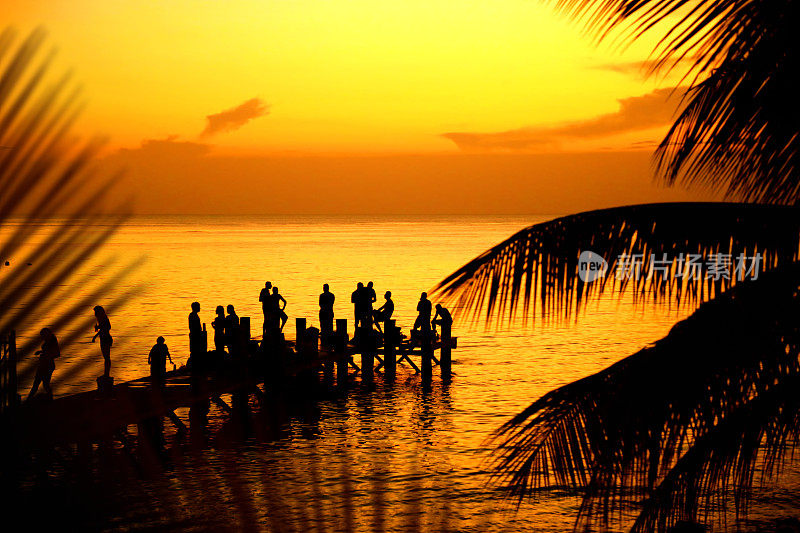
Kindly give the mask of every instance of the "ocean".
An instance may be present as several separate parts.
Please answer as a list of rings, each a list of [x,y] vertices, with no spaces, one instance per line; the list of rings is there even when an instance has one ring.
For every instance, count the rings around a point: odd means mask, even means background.
[[[453,352],[455,379],[445,385],[435,376],[431,390],[424,390],[413,371],[400,367],[396,384],[388,386],[378,377],[372,390],[356,387],[349,395],[315,402],[288,402],[256,419],[265,427],[244,438],[231,438],[225,415],[212,408],[209,441],[198,449],[176,441],[167,442],[173,457],[165,470],[130,483],[121,471],[75,497],[75,509],[91,508],[96,528],[237,529],[288,531],[378,530],[561,531],[571,528],[581,500],[568,490],[552,490],[516,508],[488,480],[489,437],[502,423],[549,390],[594,373],[666,335],[672,325],[692,310],[653,306],[633,306],[630,297],[609,296],[591,304],[574,319],[490,327],[457,319],[453,328],[459,347]],[[358,281],[373,281],[380,302],[385,291],[392,290],[398,324],[406,333],[413,323],[418,296],[478,254],[526,226],[553,217],[535,216],[435,216],[416,217],[320,216],[266,217],[200,216],[143,216],[130,219],[92,261],[98,276],[110,276],[111,264],[142,263],[116,286],[115,290],[143,289],[123,306],[109,311],[113,335],[112,374],[119,382],[148,374],[147,355],[157,336],[164,336],[176,363],[183,364],[188,356],[187,319],[193,300],[201,303],[201,318],[210,331],[216,305],[234,304],[239,315],[252,317],[254,334],[260,331],[262,313],[257,295],[268,279],[288,301],[286,336],[293,337],[295,317],[305,317],[317,327],[317,298],[325,282],[336,296],[335,315],[353,320],[350,295]],[[89,332],[59,358],[53,381],[56,396],[92,389],[102,370],[102,357]],[[48,317],[41,317],[19,335],[29,338]],[[66,287],[72,300],[82,295],[82,287]],[[108,303],[100,296],[94,304]],[[91,319],[91,304],[84,312]]]

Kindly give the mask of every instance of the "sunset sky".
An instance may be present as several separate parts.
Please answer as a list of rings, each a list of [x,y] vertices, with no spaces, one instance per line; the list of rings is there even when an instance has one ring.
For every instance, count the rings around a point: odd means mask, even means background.
[[[697,198],[697,194],[654,186],[649,156],[673,115],[678,99],[672,92],[680,76],[645,80],[639,65],[648,58],[652,42],[644,41],[622,50],[609,41],[598,46],[576,23],[555,12],[551,4],[535,0],[425,1],[297,0],[10,0],[5,0],[1,24],[15,26],[22,35],[41,24],[58,50],[55,71],[73,68],[87,105],[78,127],[80,134],[103,133],[110,137],[103,166],[124,165],[140,212],[379,212],[552,213],[633,202]],[[385,204],[387,184],[400,195],[389,209]],[[355,194],[364,201],[344,207]],[[288,187],[294,181],[307,189]]]

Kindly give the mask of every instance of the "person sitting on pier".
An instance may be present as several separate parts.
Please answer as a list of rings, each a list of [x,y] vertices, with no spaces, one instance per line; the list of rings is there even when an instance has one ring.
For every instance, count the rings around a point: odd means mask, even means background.
[[[40,356],[33,384],[26,401],[30,401],[38,390],[41,383],[48,398],[52,399],[51,378],[55,368],[54,360],[60,356],[60,351],[58,342],[56,337],[49,328],[43,328],[40,333],[43,342],[40,350],[34,353]]]
[[[428,299],[426,292],[422,292],[417,306],[418,316],[415,321],[413,329],[416,330],[422,329],[423,332],[430,332],[432,304]]]
[[[288,316],[284,310],[287,304],[287,302],[281,294],[280,296],[278,287],[274,286],[272,289],[272,307],[271,311],[273,320],[275,321],[280,320],[279,331],[282,331],[285,325],[288,320]]]
[[[220,354],[224,353],[225,341],[225,325],[226,321],[225,314],[225,310],[223,306],[219,305],[216,308],[216,316],[211,325],[214,330],[214,340],[215,350]]]
[[[444,326],[452,326],[453,320],[451,314],[448,309],[447,309],[440,304],[436,304],[435,308],[436,312],[431,323],[434,333],[437,325]]]
[[[227,312],[228,314],[225,319],[225,343],[228,347],[230,353],[233,355],[238,336],[239,322],[239,318],[236,313],[233,305],[229,304],[227,307]]]
[[[94,307],[94,312],[97,322],[95,326],[96,333],[92,338],[93,344],[97,337],[100,336],[100,343],[101,353],[104,359],[104,378],[109,378],[111,365],[110,354],[111,348],[113,343],[113,339],[110,333],[111,326],[110,321],[103,307],[99,305]]]
[[[163,383],[165,379],[166,369],[166,362],[169,358],[169,362],[174,365],[170,353],[163,336],[159,336],[156,343],[150,350],[148,358],[148,363],[150,366],[151,381],[157,383]]]
[[[271,309],[271,293],[272,285],[270,281],[267,281],[259,296],[259,300],[262,305],[262,311],[264,318],[262,332],[264,335],[269,324],[271,324],[272,318],[270,313]]]
[[[354,326],[356,329],[358,328],[363,316],[363,302],[364,286],[362,282],[358,282],[356,290],[351,294],[351,302],[354,306]]]
[[[391,298],[391,291],[386,291],[384,296],[385,300],[384,304],[377,310],[373,312],[374,321],[376,326],[382,334],[383,330],[381,326],[385,321],[390,319],[394,311],[394,304]]]
[[[333,331],[334,312],[333,308],[335,300],[335,295],[329,290],[329,286],[327,283],[323,285],[323,291],[319,296],[319,309],[320,330],[321,338],[325,341],[332,335]]]

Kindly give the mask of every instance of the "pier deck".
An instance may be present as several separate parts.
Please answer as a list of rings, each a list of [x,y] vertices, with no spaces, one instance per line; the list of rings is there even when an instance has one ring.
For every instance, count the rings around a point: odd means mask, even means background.
[[[188,408],[197,410],[204,416],[211,401],[232,415],[235,409],[219,398],[225,394],[239,395],[246,402],[253,393],[260,402],[264,394],[259,385],[277,383],[312,391],[316,389],[346,389],[354,374],[361,374],[362,381],[372,380],[375,371],[382,371],[388,379],[394,378],[397,364],[407,363],[426,380],[431,380],[433,364],[440,364],[443,379],[450,379],[450,352],[456,345],[456,339],[450,336],[449,328],[443,328],[441,339],[429,334],[424,341],[411,342],[401,337],[392,320],[384,323],[384,331],[390,332],[382,344],[359,342],[352,343],[346,332],[346,321],[337,321],[336,341],[321,347],[316,340],[304,339],[305,319],[297,319],[298,342],[280,341],[270,347],[250,339],[247,331],[248,351],[238,357],[225,356],[213,369],[200,372],[184,367],[168,372],[161,383],[153,382],[149,376],[117,384],[109,389],[85,392],[62,397],[52,401],[36,401],[19,406],[3,425],[10,424],[19,445],[25,450],[43,446],[66,445],[120,438],[131,424],[155,424],[161,429],[164,419],[170,420],[177,431],[186,431],[186,423],[174,413],[177,409]],[[438,349],[441,354],[438,360],[434,354]]]

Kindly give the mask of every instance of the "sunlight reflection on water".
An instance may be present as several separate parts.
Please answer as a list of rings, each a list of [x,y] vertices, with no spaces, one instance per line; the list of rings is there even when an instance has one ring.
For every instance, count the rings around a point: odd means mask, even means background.
[[[485,486],[485,440],[502,422],[548,390],[600,370],[663,336],[686,313],[664,308],[632,308],[628,300],[606,299],[590,306],[577,322],[486,330],[479,326],[455,323],[454,335],[461,337],[454,355],[455,380],[445,387],[435,378],[432,392],[424,394],[415,375],[401,370],[395,387],[385,388],[379,378],[375,391],[322,402],[316,407],[298,410],[287,404],[279,436],[226,443],[222,416],[211,423],[215,434],[210,448],[177,458],[169,474],[126,489],[109,484],[103,494],[114,521],[181,529],[198,512],[220,527],[241,525],[240,505],[253,507],[259,527],[288,530],[342,529],[348,524],[359,530],[517,530],[562,531],[572,526],[579,501],[570,496],[553,494],[514,512]],[[373,280],[380,300],[384,290],[392,290],[399,324],[408,331],[419,294],[470,259],[525,226],[550,217],[296,217],[136,217],[116,235],[103,254],[129,260],[145,254],[148,261],[125,282],[127,288],[142,282],[148,290],[122,310],[110,314],[114,334],[113,373],[119,381],[147,374],[147,352],[159,334],[165,336],[175,361],[184,362],[188,353],[187,318],[191,301],[200,301],[202,319],[210,326],[215,305],[235,304],[239,316],[252,316],[254,332],[261,327],[258,294],[266,279],[275,283],[287,300],[289,317],[304,316],[317,325],[317,296],[326,281],[336,295],[336,315],[353,319],[348,297],[356,282]],[[60,358],[53,382],[57,395],[91,389],[103,366],[98,347],[88,344],[88,338]],[[62,379],[68,369],[88,360],[90,370]],[[159,508],[152,508],[152,494],[162,495]],[[38,330],[33,323],[21,335]],[[211,489],[197,480],[213,480]]]

